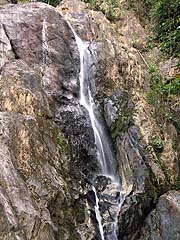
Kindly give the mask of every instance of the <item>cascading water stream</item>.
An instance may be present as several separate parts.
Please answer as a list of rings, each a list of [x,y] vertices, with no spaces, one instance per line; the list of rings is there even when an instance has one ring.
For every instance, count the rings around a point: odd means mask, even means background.
[[[95,197],[95,204],[96,202],[95,209],[96,217],[98,224],[101,237],[102,240],[104,240],[104,233],[102,223],[102,219],[99,208],[99,201],[96,190],[94,186],[92,186],[92,189],[94,193]]]
[[[110,189],[116,197],[116,193],[119,193],[119,198],[114,197],[114,221],[110,220],[110,233],[106,233],[106,237],[103,228],[103,222],[101,214],[99,205],[100,201],[98,197],[96,188],[93,185],[92,187],[95,197],[95,211],[96,217],[98,224],[99,232],[102,240],[106,239],[113,240],[117,240],[116,231],[118,214],[123,201],[121,197],[120,188],[120,181],[116,173],[117,166],[116,165],[116,161],[111,148],[108,137],[106,133],[97,118],[95,110],[96,110],[94,101],[91,93],[90,84],[88,81],[88,58],[90,55],[88,51],[88,45],[81,40],[74,30],[68,21],[68,24],[72,31],[75,37],[79,52],[80,56],[80,71],[79,75],[80,89],[80,103],[88,112],[91,122],[92,127],[94,132],[95,142],[97,149],[97,159],[100,165],[99,174],[100,176],[104,176],[108,179],[111,179]],[[107,194],[109,194],[109,190],[107,186]],[[111,198],[113,197],[110,195],[108,196]]]
[[[90,87],[87,81],[86,76],[86,71],[85,58],[86,54],[88,57],[88,45],[85,44],[79,37],[74,30],[70,24],[71,23],[68,23],[75,37],[79,52],[80,56],[80,72],[79,76],[80,86],[80,104],[84,106],[87,111],[88,111],[91,122],[92,127],[94,132],[95,142],[97,148],[99,164],[100,164],[100,174],[114,179],[115,181],[116,173],[116,166],[115,157],[114,159],[113,153],[108,143],[109,142],[108,138],[104,132],[95,114],[95,105],[91,92]]]

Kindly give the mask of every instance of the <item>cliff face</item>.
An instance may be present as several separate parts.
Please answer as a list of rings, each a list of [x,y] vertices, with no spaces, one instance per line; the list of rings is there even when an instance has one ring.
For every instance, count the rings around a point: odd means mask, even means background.
[[[143,223],[145,218],[154,207],[157,202],[160,195],[170,189],[177,179],[179,171],[177,150],[173,148],[174,141],[178,141],[178,133],[172,123],[164,120],[160,123],[156,118],[154,107],[149,104],[147,98],[147,93],[149,89],[148,83],[147,68],[146,61],[139,50],[132,47],[132,42],[135,36],[139,49],[145,45],[146,34],[136,17],[131,12],[126,10],[122,15],[122,20],[111,25],[100,12],[89,11],[86,5],[77,1],[62,1],[58,9],[61,11],[72,24],[83,40],[92,42],[90,46],[97,46],[96,76],[93,83],[94,89],[94,95],[101,105],[104,116],[112,137],[119,167],[119,172],[122,179],[122,187],[126,197],[119,216],[119,233],[120,239],[132,239],[139,238],[139,230]],[[158,152],[153,145],[154,139],[163,139],[163,148]],[[114,31],[115,27],[118,31]]]
[[[156,208],[159,196],[171,188],[177,179],[179,171],[177,148],[173,148],[173,143],[178,141],[178,133],[174,126],[171,122],[166,122],[161,126],[154,115],[154,108],[147,102],[146,93],[149,87],[147,81],[146,66],[140,52],[130,45],[132,36],[129,32],[135,29],[131,17],[123,19],[119,23],[117,32],[102,13],[89,10],[86,4],[76,0],[67,0],[61,2],[57,9],[41,3],[35,3],[15,5],[9,4],[0,7],[0,97],[0,159],[1,163],[0,186],[0,239],[4,240],[27,239],[80,239],[77,229],[85,239],[98,239],[97,226],[94,210],[94,197],[85,177],[90,177],[92,173],[97,171],[97,163],[94,157],[95,147],[92,129],[86,110],[79,105],[79,55],[74,36],[65,19],[69,21],[81,38],[89,44],[89,50],[92,54],[93,63],[89,72],[96,76],[91,81],[91,89],[97,105],[100,109],[112,140],[122,182],[122,189],[125,199],[119,215],[119,239],[140,239],[147,235],[148,229],[152,230],[147,239],[166,239],[166,224],[161,223],[161,219],[168,217],[169,224],[173,223],[174,239],[178,236],[179,230],[171,220],[173,209],[169,208],[168,201],[175,202],[175,208],[179,209],[179,192],[171,192],[161,197]],[[159,152],[153,146],[154,139],[163,139],[163,146]],[[146,35],[136,19],[134,22],[138,28],[136,39]],[[158,225],[161,237],[154,235],[154,225]],[[162,211],[166,207],[166,217]],[[140,230],[144,223],[142,233]],[[152,215],[157,218],[152,220]]]
[[[62,18],[59,13],[52,8],[43,4],[31,4],[27,5],[7,5],[1,8],[0,14],[1,24],[1,80],[0,93],[1,97],[0,104],[1,108],[0,117],[0,142],[1,176],[0,175],[1,189],[0,199],[1,207],[1,216],[0,239],[57,239],[60,234],[63,239],[70,239],[70,235],[76,236],[74,219],[71,206],[72,202],[69,187],[73,188],[73,183],[69,185],[71,155],[68,144],[63,135],[60,129],[54,121],[55,109],[55,101],[53,98],[60,87],[60,81],[65,81],[66,85],[69,79],[67,74],[77,75],[77,70],[73,70],[75,65],[73,57],[71,53],[72,35],[66,23]],[[46,36],[47,32],[47,27],[51,34]],[[65,64],[73,65],[69,72],[70,67]]]

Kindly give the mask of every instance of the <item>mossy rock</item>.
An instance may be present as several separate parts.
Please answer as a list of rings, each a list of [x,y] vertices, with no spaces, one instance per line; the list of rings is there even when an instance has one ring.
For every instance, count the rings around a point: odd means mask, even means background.
[[[133,105],[128,94],[125,92],[120,92],[120,93],[111,97],[111,99],[115,106],[118,110],[116,119],[112,124],[110,128],[110,131],[113,139],[117,139],[116,138],[120,133],[121,132],[126,132],[131,125],[133,125],[133,121],[132,117],[133,111]]]

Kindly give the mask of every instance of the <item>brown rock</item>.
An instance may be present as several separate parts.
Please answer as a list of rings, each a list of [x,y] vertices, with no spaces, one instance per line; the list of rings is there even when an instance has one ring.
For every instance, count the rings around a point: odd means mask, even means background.
[[[73,210],[69,206],[72,199],[67,201],[67,197],[70,196],[67,183],[70,160],[69,147],[60,129],[53,120],[55,110],[52,101],[52,95],[58,87],[55,82],[69,80],[69,76],[65,77],[68,66],[65,71],[64,65],[71,64],[71,55],[63,51],[71,51],[67,44],[71,42],[72,33],[70,31],[67,24],[55,9],[47,5],[39,3],[30,3],[32,4],[10,5],[0,6],[0,32],[1,30],[0,57],[1,68],[0,77],[0,106],[1,110],[0,115],[0,167],[0,204],[1,208],[0,215],[0,239],[5,240],[26,239],[51,240],[56,239],[59,235],[64,239],[69,238],[71,233],[78,240],[74,226]],[[69,215],[64,214],[68,207]],[[65,35],[67,38],[66,43],[64,39]],[[48,92],[44,91],[49,86]],[[46,73],[49,68],[49,75]],[[66,181],[63,179],[66,174]],[[61,68],[62,75],[59,73]],[[57,75],[59,75],[59,81]]]

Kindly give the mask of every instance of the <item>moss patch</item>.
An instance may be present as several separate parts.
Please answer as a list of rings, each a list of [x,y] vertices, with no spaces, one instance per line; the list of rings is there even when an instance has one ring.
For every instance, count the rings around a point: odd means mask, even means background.
[[[118,96],[115,96],[111,99],[118,110],[118,113],[116,119],[112,124],[110,128],[110,131],[113,139],[117,139],[116,138],[120,133],[121,132],[125,132],[133,123],[132,115],[133,107],[132,103],[130,102],[129,97],[127,93],[124,92]]]

